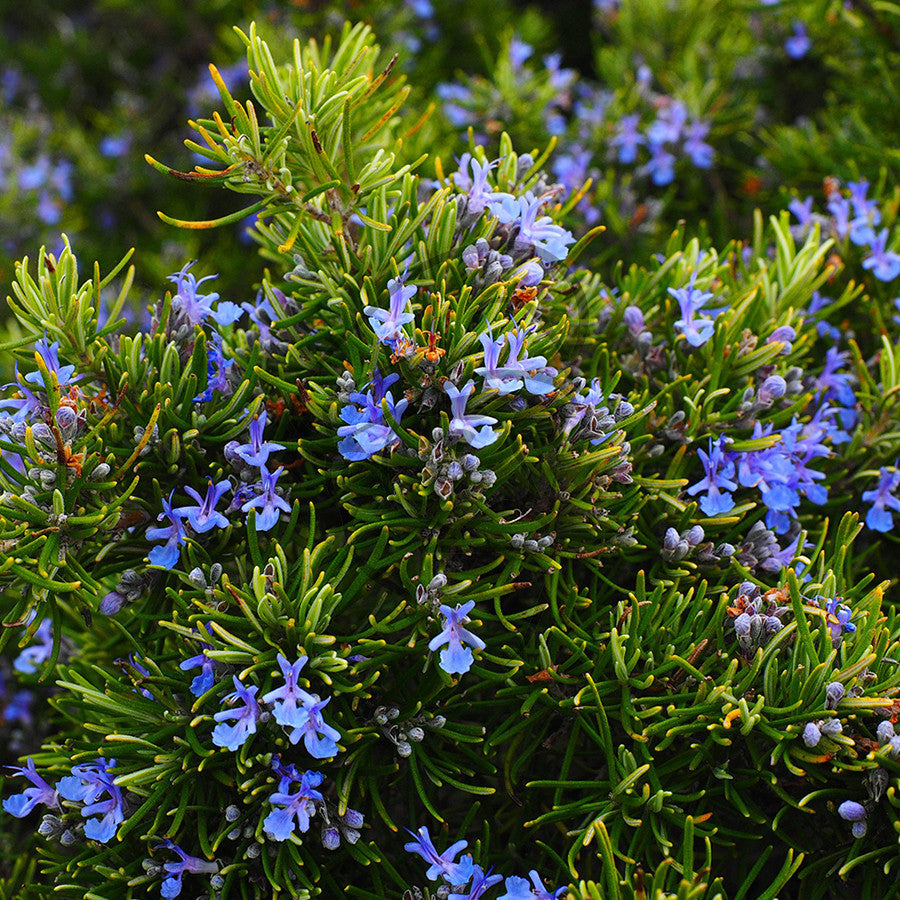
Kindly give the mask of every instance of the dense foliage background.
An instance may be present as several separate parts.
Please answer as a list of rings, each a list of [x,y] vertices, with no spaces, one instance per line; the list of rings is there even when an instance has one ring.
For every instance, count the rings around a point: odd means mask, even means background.
[[[0,274],[4,287],[0,432],[0,753],[4,762],[0,897],[262,897],[639,898],[886,897],[896,888],[900,802],[896,516],[900,511],[900,314],[898,10],[892,3],[608,0],[591,4],[230,2],[40,3],[4,10],[0,42]]]

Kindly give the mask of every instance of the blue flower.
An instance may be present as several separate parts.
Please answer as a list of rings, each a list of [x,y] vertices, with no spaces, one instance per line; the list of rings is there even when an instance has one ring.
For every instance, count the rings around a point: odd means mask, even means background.
[[[89,820],[84,825],[85,836],[103,843],[108,842],[115,834],[120,823],[124,821],[123,795],[120,788],[116,785],[110,773],[117,763],[115,759],[106,760],[98,758],[95,762],[71,767],[72,775],[62,778],[57,785],[58,794],[69,801],[82,801],[81,815]],[[100,799],[104,794],[108,797],[104,800]],[[98,818],[91,817],[99,814]]]
[[[280,652],[276,658],[286,684],[281,687],[270,691],[261,698],[264,703],[274,703],[274,715],[277,722],[282,725],[290,727],[300,727],[305,721],[307,717],[301,715],[302,706],[298,706],[298,702],[303,705],[312,705],[316,702],[309,693],[297,685],[297,680],[300,672],[308,660],[308,656],[302,655],[292,664]]]
[[[793,25],[793,33],[785,42],[784,47],[788,56],[793,59],[798,60],[804,57],[809,51],[811,47],[811,42],[802,21],[798,20],[794,20]]]
[[[808,226],[812,221],[813,207],[814,201],[812,196],[808,196],[802,201],[796,197],[792,199],[788,205],[788,210],[795,215],[801,226]]]
[[[841,602],[839,597],[827,599],[825,606],[825,618],[831,637],[833,645],[836,649],[840,644],[844,633],[854,633],[857,629],[856,625],[851,622],[852,612],[849,606]],[[816,605],[822,598],[817,597],[815,601]]]
[[[215,507],[221,498],[232,486],[227,479],[215,484],[209,479],[205,498],[201,498],[198,492],[188,485],[184,490],[197,501],[197,505],[176,508],[173,512],[181,517],[186,517],[193,530],[198,533],[204,533],[216,527],[223,528],[228,527],[230,521],[221,513],[216,511]]]
[[[555,388],[553,380],[558,371],[554,368],[547,366],[544,356],[518,358],[523,349],[526,336],[538,327],[534,325],[524,331],[518,327],[506,335],[510,345],[509,355],[506,363],[506,367],[519,372],[526,390],[530,393],[536,395],[544,395],[552,392]]]
[[[475,607],[475,601],[469,601],[465,604],[457,605],[454,610],[444,604],[439,607],[441,613],[445,618],[441,633],[429,641],[429,649],[433,651],[445,644],[449,645],[440,654],[440,666],[446,672],[452,674],[463,674],[468,671],[474,661],[471,649],[462,645],[467,644],[478,649],[484,649],[486,645],[480,638],[462,626],[467,620],[468,613]]]
[[[559,887],[551,894],[545,888],[536,870],[530,870],[529,875],[533,884],[529,885],[527,879],[516,876],[506,878],[505,883],[506,893],[496,899],[498,900],[545,900],[556,900],[566,892],[566,886]]]
[[[45,405],[27,386],[25,380],[19,373],[17,363],[15,369],[16,381],[2,386],[6,388],[15,387],[17,391],[16,396],[0,401],[0,408],[6,407],[15,410],[10,416],[14,422],[20,422],[35,418],[41,415],[45,409]]]
[[[704,292],[694,287],[697,273],[694,271],[687,286],[680,288],[669,288],[668,292],[678,301],[682,318],[675,322],[675,326],[685,337],[689,344],[694,347],[699,347],[706,343],[712,336],[714,332],[714,319],[723,312],[725,308],[712,309],[705,309],[705,305],[714,295],[709,292]],[[701,310],[712,316],[712,319],[695,319],[695,315]]]
[[[201,649],[200,653],[181,662],[179,666],[180,670],[185,671],[199,667],[202,671],[193,678],[190,687],[191,693],[196,697],[201,696],[213,687],[215,680],[215,661],[208,656],[206,651],[213,649],[213,645],[206,643],[201,643]],[[208,632],[211,626],[206,625]]]
[[[641,171],[645,174],[650,175],[653,183],[658,186],[664,186],[669,184],[674,180],[675,174],[674,169],[675,159],[674,155],[666,150],[662,144],[651,143],[651,157]]]
[[[868,186],[868,181],[849,182],[847,186],[850,191],[850,202],[853,208],[854,217],[849,224],[850,241],[859,246],[875,243],[876,236],[874,228],[881,223],[881,214],[876,200],[866,198]]]
[[[490,868],[486,874],[480,865],[473,865],[471,878],[472,882],[468,889],[465,893],[452,892],[448,895],[447,900],[479,900],[488,889],[503,880],[502,874],[491,874],[492,870]]]
[[[682,101],[675,99],[670,101],[659,110],[657,117],[650,125],[647,130],[647,138],[651,146],[677,142],[681,136],[688,119],[688,109]]]
[[[645,142],[637,129],[640,118],[639,114],[631,114],[623,117],[617,124],[616,131],[610,142],[612,146],[618,147],[618,161],[623,164],[630,164],[636,160],[638,147]]]
[[[474,868],[471,856],[466,856],[459,862],[454,862],[455,855],[467,847],[467,841],[462,840],[453,844],[440,854],[436,850],[426,826],[421,826],[416,833],[406,829],[415,840],[404,845],[406,851],[420,855],[429,865],[426,876],[432,882],[442,876],[450,885],[465,884],[472,876]]]
[[[874,276],[880,280],[885,282],[894,280],[900,273],[900,254],[886,248],[888,229],[883,229],[871,240],[870,255],[865,258],[862,263],[863,268],[871,270]]]
[[[232,445],[232,452],[242,459],[248,466],[259,467],[265,465],[268,460],[270,453],[286,449],[282,444],[263,440],[263,434],[267,420],[267,413],[264,408],[249,424],[249,433],[250,439],[249,443]]]
[[[395,340],[401,333],[404,325],[414,321],[415,317],[412,312],[405,312],[408,301],[416,294],[417,289],[414,285],[404,286],[402,277],[390,279],[388,283],[389,301],[389,310],[385,310],[371,306],[366,306],[363,311],[369,318],[369,322],[373,330],[380,341],[393,346]]]
[[[315,801],[323,801],[323,795],[316,788],[324,782],[322,774],[309,770],[297,777],[293,765],[291,771],[282,777],[277,791],[270,796],[269,801],[272,806],[281,808],[271,810],[263,821],[263,829],[270,838],[280,842],[287,840],[294,833],[295,823],[301,833],[308,832],[310,825],[310,817],[314,815],[316,810]],[[289,792],[291,785],[299,780],[299,789],[294,793]]]
[[[163,868],[167,874],[161,885],[161,895],[167,900],[171,900],[180,895],[182,888],[182,877],[185,872],[196,874],[216,874],[219,870],[218,865],[213,862],[189,855],[176,844],[169,839],[165,839],[157,845],[157,849],[164,848],[174,851],[181,859],[176,863],[164,863]]]
[[[895,468],[893,472],[884,467],[880,468],[879,481],[875,489],[866,491],[862,495],[862,501],[873,504],[866,515],[866,524],[868,528],[884,533],[892,530],[894,526],[893,518],[889,509],[900,512],[900,499],[894,494],[900,487],[900,472]]]
[[[59,341],[48,344],[46,335],[35,343],[35,358],[41,360],[49,371],[55,374],[60,387],[65,386],[80,379],[81,376],[74,377],[75,365],[61,366],[58,355]],[[38,371],[25,375],[25,381],[44,387],[42,372]]]
[[[365,394],[358,392],[351,393],[349,397],[353,404],[363,405],[362,411],[354,405],[344,406],[340,413],[341,419],[348,424],[337,428],[337,434],[344,439],[338,443],[338,451],[347,459],[356,461],[365,459],[395,443],[398,439],[390,426],[384,423],[382,401],[386,402],[391,415],[398,424],[409,403],[405,398],[395,404],[391,392],[386,389],[400,378],[396,373],[382,379],[376,368],[372,384],[374,388]]]
[[[44,618],[34,635],[30,644],[18,654],[13,663],[14,670],[23,674],[34,674],[50,657],[53,645],[52,621],[48,618]]]
[[[242,702],[244,706],[220,711],[213,716],[217,724],[212,733],[213,743],[217,746],[226,748],[236,752],[257,729],[258,705],[255,696],[258,691],[257,685],[246,688],[236,676],[232,676],[235,692],[225,697],[223,702],[228,703]],[[229,719],[236,720],[233,725],[223,724]]]
[[[510,41],[508,50],[510,65],[514,71],[521,69],[527,59],[529,59],[533,53],[533,47],[527,43],[514,36]]]
[[[325,722],[320,711],[330,702],[331,698],[322,701],[316,694],[308,694],[302,700],[303,705],[298,711],[296,717],[296,726],[289,736],[290,743],[295,744],[302,738],[307,751],[317,759],[331,758],[337,754],[339,750],[337,743],[341,736],[337,730]]]
[[[280,467],[273,473],[269,473],[264,464],[260,467],[261,481],[259,488],[261,492],[241,506],[242,511],[247,512],[251,509],[261,510],[256,514],[255,527],[257,532],[270,530],[278,521],[280,516],[280,511],[291,513],[291,506],[287,501],[275,492],[275,484],[280,475],[284,470],[284,466]]]
[[[683,150],[697,168],[706,169],[711,167],[715,151],[712,146],[704,141],[710,130],[710,124],[700,121],[694,121],[687,128],[683,146]]]
[[[197,261],[190,261],[178,273],[168,276],[168,280],[176,284],[176,293],[172,301],[172,310],[192,325],[200,324],[210,315],[221,326],[232,324],[244,313],[241,307],[231,302],[221,302],[216,310],[212,310],[212,303],[220,298],[218,293],[203,295],[198,293],[199,286],[204,282],[219,277],[213,274],[197,280],[188,270]]]
[[[162,498],[163,511],[157,516],[158,520],[168,519],[170,524],[166,527],[152,527],[147,529],[146,536],[150,541],[165,540],[165,544],[151,549],[148,556],[151,563],[169,570],[176,565],[180,557],[180,546],[186,542],[187,538],[180,512],[172,507],[171,502],[174,488],[168,499]]]
[[[22,793],[13,795],[3,800],[2,805],[5,811],[18,818],[26,817],[39,803],[49,806],[58,806],[57,791],[46,782],[37,772],[33,760],[29,757],[26,761],[26,767],[9,766],[5,767],[17,775],[23,775],[33,786],[25,788]],[[7,719],[9,718],[7,709]]]
[[[474,381],[470,379],[460,390],[449,380],[444,382],[444,389],[451,401],[451,419],[449,427],[449,435],[465,440],[471,447],[478,448],[486,446],[496,441],[499,436],[499,432],[495,432],[489,427],[497,422],[497,418],[475,414],[467,415],[465,409],[468,399],[475,390]]]
[[[724,451],[724,438],[720,437],[714,445],[710,437],[708,454],[701,449],[697,450],[704,467],[705,477],[687,489],[687,493],[692,496],[702,491],[706,491],[706,495],[700,499],[700,507],[707,516],[716,516],[731,510],[735,505],[730,493],[738,488],[734,480],[735,472],[734,462],[726,458]]]
[[[206,390],[194,397],[194,402],[209,402],[217,391],[226,397],[233,391],[227,377],[228,370],[233,364],[234,360],[225,360],[222,349],[222,338],[218,332],[213,332],[207,344],[207,385]]]

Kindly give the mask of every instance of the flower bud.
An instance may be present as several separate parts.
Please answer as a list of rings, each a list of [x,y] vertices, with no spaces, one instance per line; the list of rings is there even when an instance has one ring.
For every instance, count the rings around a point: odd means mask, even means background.
[[[364,817],[362,813],[354,809],[348,808],[342,817],[347,826],[351,828],[357,829],[361,828],[364,822]]]
[[[845,694],[845,689],[842,683],[834,681],[827,684],[826,689],[825,708],[831,710],[835,709],[839,703],[843,698]]]
[[[126,598],[121,594],[116,591],[112,591],[104,596],[100,603],[99,610],[101,614],[108,616],[112,616],[119,612],[119,611],[126,602]]]
[[[817,746],[821,739],[821,731],[815,722],[808,722],[804,728],[802,735],[803,743],[809,748],[813,748]]]

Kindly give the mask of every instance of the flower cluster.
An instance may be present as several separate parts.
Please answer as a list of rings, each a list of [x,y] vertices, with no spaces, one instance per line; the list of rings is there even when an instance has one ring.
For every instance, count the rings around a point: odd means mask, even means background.
[[[339,750],[337,743],[341,733],[324,721],[322,711],[332,698],[324,700],[300,687],[296,681],[309,658],[302,655],[292,664],[282,654],[278,654],[277,661],[284,680],[283,685],[268,692],[258,702],[256,695],[260,689],[257,685],[245,686],[237,676],[231,676],[235,691],[224,698],[225,704],[239,704],[215,713],[213,717],[217,723],[212,734],[213,744],[235,752],[254,734],[261,719],[260,702],[273,705],[273,717],[279,725],[290,729],[289,738],[291,744],[296,744],[302,739],[308,753],[319,760],[334,757]]]
[[[385,423],[383,403],[392,417],[398,424],[409,403],[405,398],[395,403],[389,387],[400,379],[396,372],[383,378],[376,367],[371,388],[364,394],[358,391],[350,393],[349,402],[340,412],[341,419],[348,424],[337,428],[337,435],[343,438],[337,446],[341,455],[350,460],[364,460],[400,441],[390,424]]]
[[[414,840],[405,844],[405,849],[422,857],[429,865],[425,876],[431,881],[440,880],[451,888],[447,900],[476,900],[484,895],[486,891],[503,881],[504,875],[493,874],[493,870],[484,871],[482,867],[475,863],[470,853],[455,861],[457,854],[469,845],[464,839],[456,842],[439,854],[425,825],[414,832],[407,830]],[[517,876],[506,877],[504,885],[507,891],[501,896],[497,896],[495,900],[527,900],[532,897],[541,900],[556,900],[566,892],[565,886],[558,887],[552,893],[547,890],[536,870],[531,870],[529,874],[531,884],[524,878]]]
[[[826,185],[826,206],[830,216],[824,217],[813,213],[813,197],[807,197],[803,202],[796,198],[789,203],[789,208],[799,221],[801,227],[805,228],[817,220],[825,223],[840,241],[847,239],[854,245],[868,249],[868,255],[862,260],[862,268],[871,271],[876,279],[885,282],[894,281],[900,274],[900,253],[888,248],[893,245],[888,228],[877,229],[883,219],[877,200],[867,196],[869,185],[868,181],[849,182],[846,194],[835,179],[829,179]]]

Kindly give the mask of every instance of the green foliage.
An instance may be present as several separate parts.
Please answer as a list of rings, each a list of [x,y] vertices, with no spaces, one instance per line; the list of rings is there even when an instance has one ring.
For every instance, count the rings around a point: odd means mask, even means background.
[[[261,267],[242,259],[243,289],[216,302],[184,268],[173,291],[150,290],[150,328],[121,332],[136,272],[128,252],[107,276],[81,277],[70,241],[17,264],[8,304],[15,321],[4,348],[19,364],[0,419],[0,644],[40,706],[40,722],[8,738],[10,754],[26,753],[60,796],[21,822],[5,811],[0,897],[138,898],[173,890],[176,846],[197,863],[183,874],[186,897],[435,896],[400,829],[430,826],[439,850],[463,838],[476,863],[511,877],[532,870],[576,899],[885,896],[896,880],[900,764],[878,727],[897,718],[900,677],[891,534],[876,542],[862,498],[899,454],[897,329],[884,291],[860,266],[861,252],[821,221],[799,230],[785,215],[757,216],[744,241],[714,240],[680,225],[649,259],[600,249],[612,266],[567,267],[550,242],[578,218],[579,197],[560,198],[547,173],[552,146],[544,154],[497,127],[496,157],[469,137],[492,198],[474,212],[470,170],[431,169],[418,151],[429,124],[400,111],[411,89],[366,25],[345,25],[339,40],[297,42],[279,55],[253,26],[235,31],[247,54],[250,100],[237,95],[213,66],[220,106],[192,122],[201,163],[188,172],[147,157],[190,197],[218,190],[228,203],[206,219],[159,212],[181,235],[226,228],[252,214]],[[692,47],[663,85],[704,113],[714,98],[692,90],[703,76],[722,84],[746,49],[746,36],[709,63],[729,3],[664,11],[637,2],[608,22],[622,42],[597,56],[605,72],[627,48]],[[89,802],[70,783],[97,761],[110,768],[121,816],[107,842],[85,833]],[[337,749],[315,750],[271,699],[300,658],[299,689],[337,735]],[[272,821],[294,784],[286,766],[321,771],[320,793],[284,840]],[[184,504],[223,481],[232,495],[224,521],[205,528]],[[733,503],[714,509],[709,466],[715,447],[731,455]],[[476,87],[476,106],[516,89],[510,59]],[[846,366],[832,358],[827,331],[845,316],[855,329]],[[539,236],[502,204],[529,196],[542,198]],[[465,603],[468,650],[434,642]],[[797,501],[773,497],[758,460],[783,451],[777,475]],[[848,799],[865,805],[867,834],[856,839],[837,809]],[[550,80],[537,74],[518,104],[525,120],[548,95]],[[242,708],[239,690],[251,691],[252,729],[227,736]],[[684,296],[706,292],[712,303],[694,310],[709,334],[695,334]],[[247,503],[275,473],[282,506]],[[582,227],[570,265],[606,239]],[[228,320],[225,303],[260,293]],[[259,440],[277,442],[268,463],[258,462]],[[467,416],[451,397],[471,384]],[[503,364],[489,364],[489,343],[500,339]],[[6,798],[27,787],[14,772]]]

